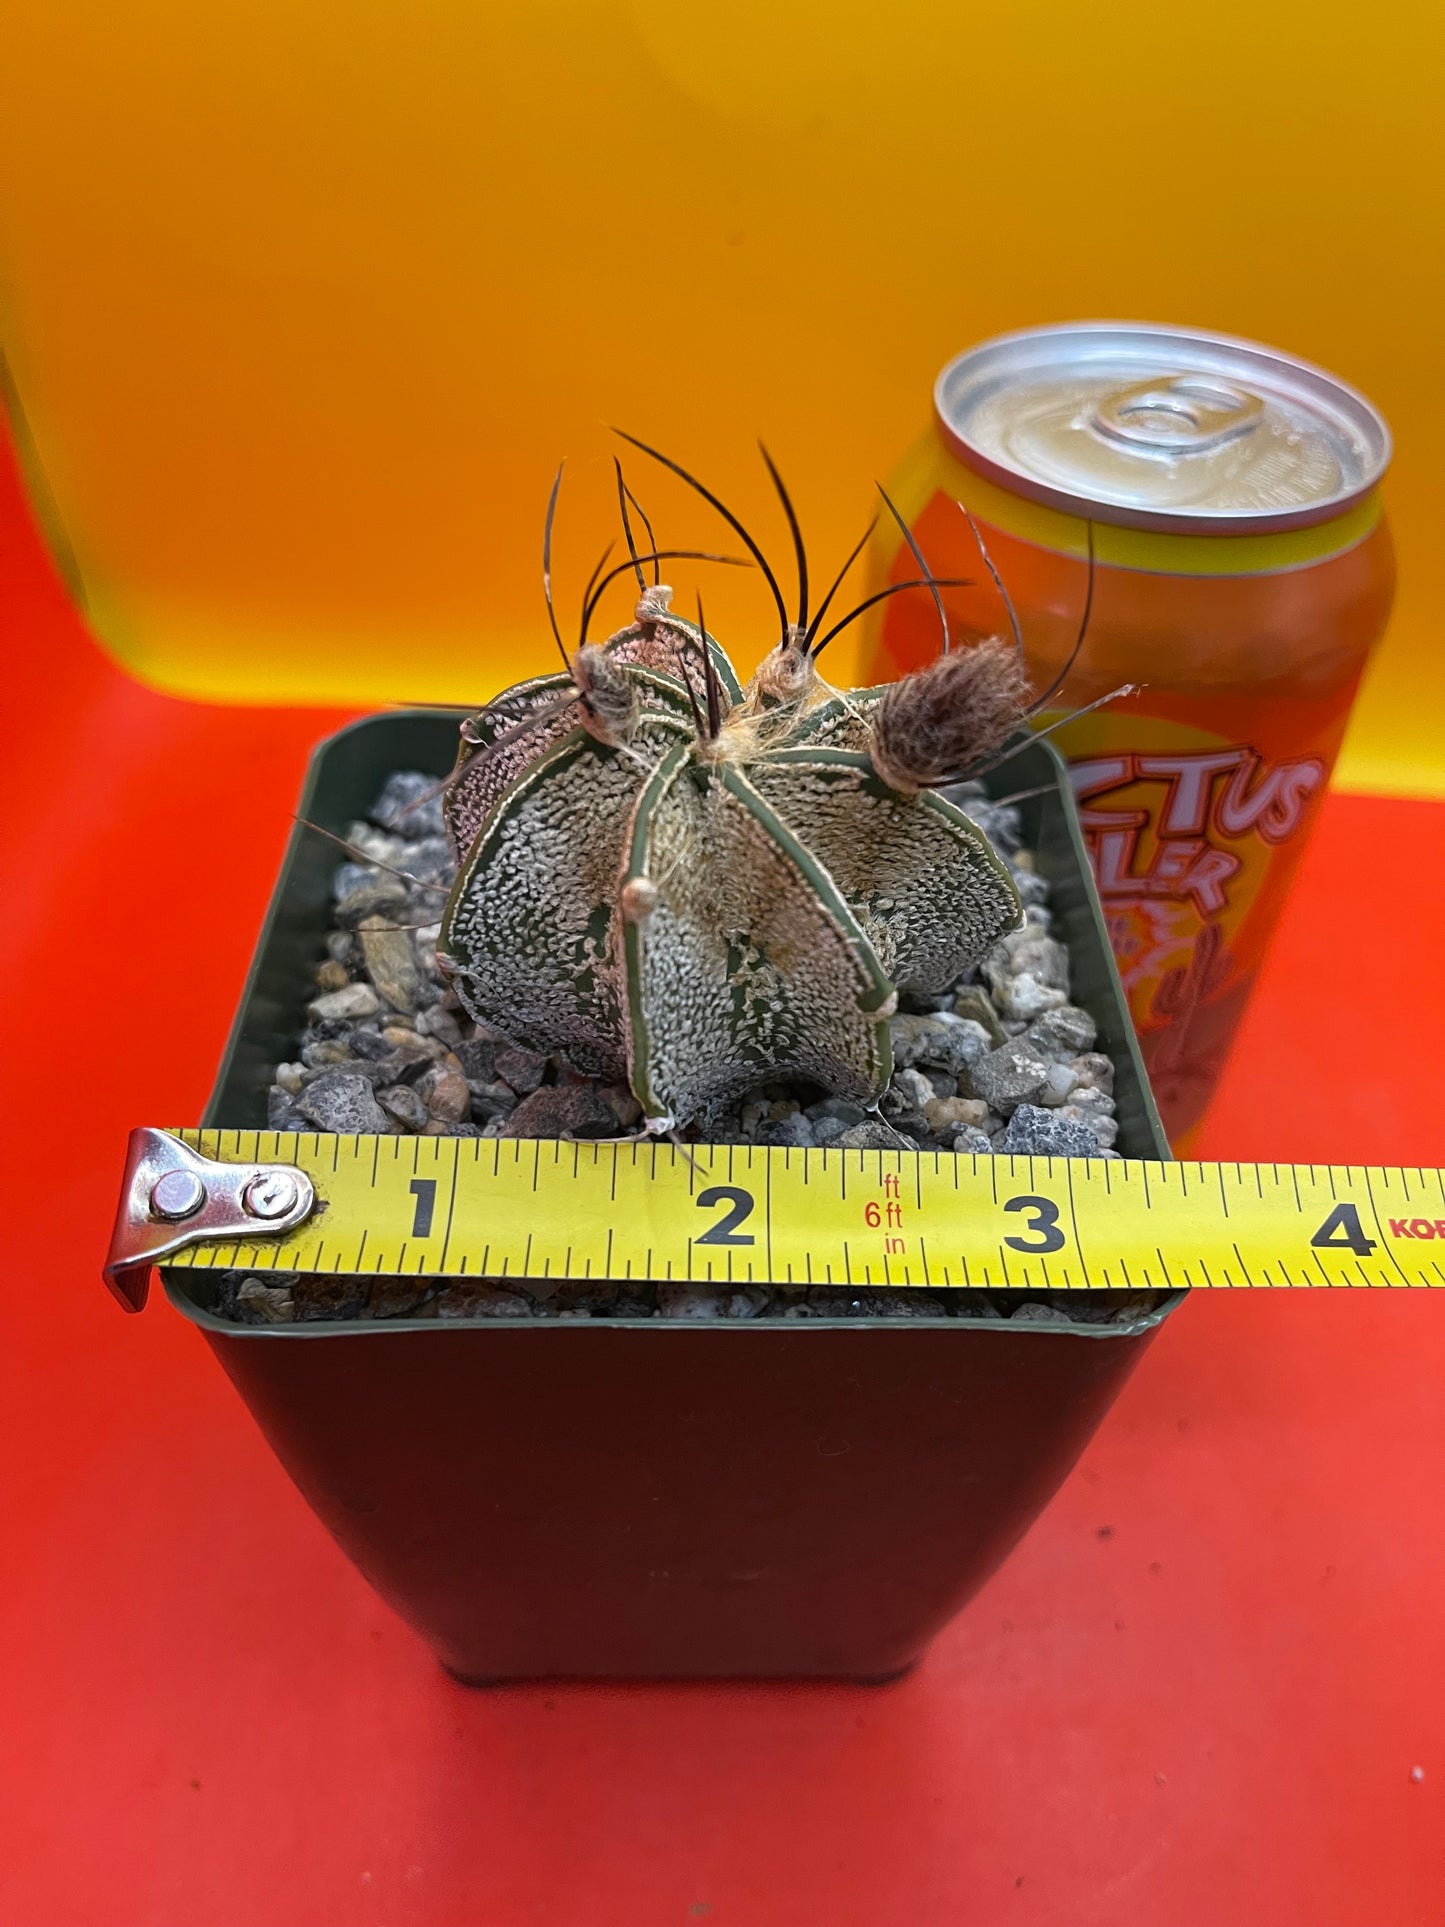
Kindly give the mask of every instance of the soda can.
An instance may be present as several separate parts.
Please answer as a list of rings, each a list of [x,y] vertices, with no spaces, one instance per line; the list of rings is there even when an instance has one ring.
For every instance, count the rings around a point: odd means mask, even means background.
[[[934,424],[888,486],[934,575],[970,579],[942,592],[955,642],[1008,631],[1006,607],[980,551],[980,539],[1015,608],[1034,688],[1046,689],[1069,657],[1088,604],[1088,633],[1049,723],[1129,682],[1141,692],[1063,724],[1057,738],[1069,759],[1109,928],[1161,1112],[1175,1149],[1185,1148],[1216,1082],[1322,799],[1364,665],[1387,620],[1393,591],[1393,554],[1377,490],[1392,450],[1385,421],[1363,396],[1323,370],[1259,344],[1211,333],[1149,325],[1094,322],[1035,328],[990,340],[952,360],[936,381]],[[865,681],[883,682],[936,656],[941,638],[931,597],[919,590],[879,603],[865,646]],[[900,532],[885,516],[872,554],[873,589],[919,574]]]

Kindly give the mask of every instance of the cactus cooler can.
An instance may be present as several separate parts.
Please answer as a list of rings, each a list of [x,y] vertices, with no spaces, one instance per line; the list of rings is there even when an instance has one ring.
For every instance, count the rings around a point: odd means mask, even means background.
[[[1131,682],[1141,693],[1067,723],[1057,738],[1068,757],[1110,930],[1160,1110],[1176,1150],[1184,1150],[1213,1089],[1329,778],[1361,673],[1390,611],[1394,562],[1376,488],[1391,454],[1387,426],[1365,398],[1325,372],[1271,348],[1214,334],[1135,324],[1087,323],[1034,329],[994,339],[957,357],[937,379],[933,430],[910,454],[888,487],[934,575],[970,579],[942,593],[956,639],[1008,631],[1007,612],[959,503],[966,506],[1017,613],[1034,685],[1046,689],[1070,655],[1093,584],[1086,637],[1050,722]],[[930,660],[940,648],[936,612],[923,591],[882,601],[866,646],[864,681],[881,682]],[[898,529],[882,518],[873,557],[875,588],[919,573]]]

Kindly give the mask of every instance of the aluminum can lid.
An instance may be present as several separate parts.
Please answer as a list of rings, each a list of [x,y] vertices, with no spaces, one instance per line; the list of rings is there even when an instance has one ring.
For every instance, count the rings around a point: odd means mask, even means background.
[[[1391,459],[1391,437],[1382,416],[1363,395],[1322,369],[1268,346],[1215,333],[1138,323],[1086,322],[1036,328],[996,337],[960,354],[943,369],[935,386],[934,405],[946,439],[964,462],[1008,490],[1076,515],[1127,526],[1180,532],[1240,534],[1307,526],[1339,516],[1376,485]]]

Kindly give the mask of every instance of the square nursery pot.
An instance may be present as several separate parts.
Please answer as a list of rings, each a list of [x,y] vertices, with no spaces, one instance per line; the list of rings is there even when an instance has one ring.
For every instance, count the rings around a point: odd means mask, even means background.
[[[488,1319],[474,1324],[405,1319],[242,1327],[218,1317],[208,1272],[173,1268],[162,1273],[170,1303],[199,1327],[304,1497],[377,1591],[430,1642],[449,1671],[473,1684],[546,1676],[837,1676],[876,1682],[902,1673],[1006,1556],[1068,1472],[1179,1295],[1128,1324],[1026,1325],[950,1316],[887,1322]],[[1026,838],[1050,883],[1057,930],[1071,947],[1075,999],[1090,1011],[1115,1062],[1119,1149],[1130,1158],[1168,1158],[1109,947],[1065,770],[1050,744],[1035,742],[990,778],[995,794],[1042,789],[1023,803]],[[290,843],[205,1125],[263,1129],[270,1068],[289,1054],[328,925],[336,846],[301,826]],[[423,711],[370,717],[321,744],[311,765],[299,814],[338,832],[366,812],[390,770],[451,767],[456,717]]]

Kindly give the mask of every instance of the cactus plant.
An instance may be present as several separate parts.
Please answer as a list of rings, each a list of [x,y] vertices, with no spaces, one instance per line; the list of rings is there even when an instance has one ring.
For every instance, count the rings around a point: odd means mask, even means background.
[[[901,991],[939,992],[1023,918],[1009,872],[979,827],[937,790],[985,762],[1026,716],[1017,652],[995,639],[944,651],[936,662],[884,690],[832,691],[818,672],[817,655],[852,615],[824,633],[820,625],[844,572],[810,622],[805,558],[787,494],[773,471],[796,540],[800,589],[794,618],[758,546],[710,494],[763,569],[779,608],[781,636],[744,687],[706,625],[674,614],[667,585],[646,579],[634,542],[619,468],[619,498],[640,593],[632,623],[600,645],[583,641],[559,674],[516,685],[468,721],[444,809],[460,868],[444,913],[439,952],[463,1005],[477,1019],[535,1051],[564,1054],[582,1072],[628,1079],[652,1132],[701,1123],[750,1088],[785,1074],[874,1105],[892,1074],[889,1022]],[[543,557],[549,612],[553,488]],[[938,589],[924,567],[916,587]]]

